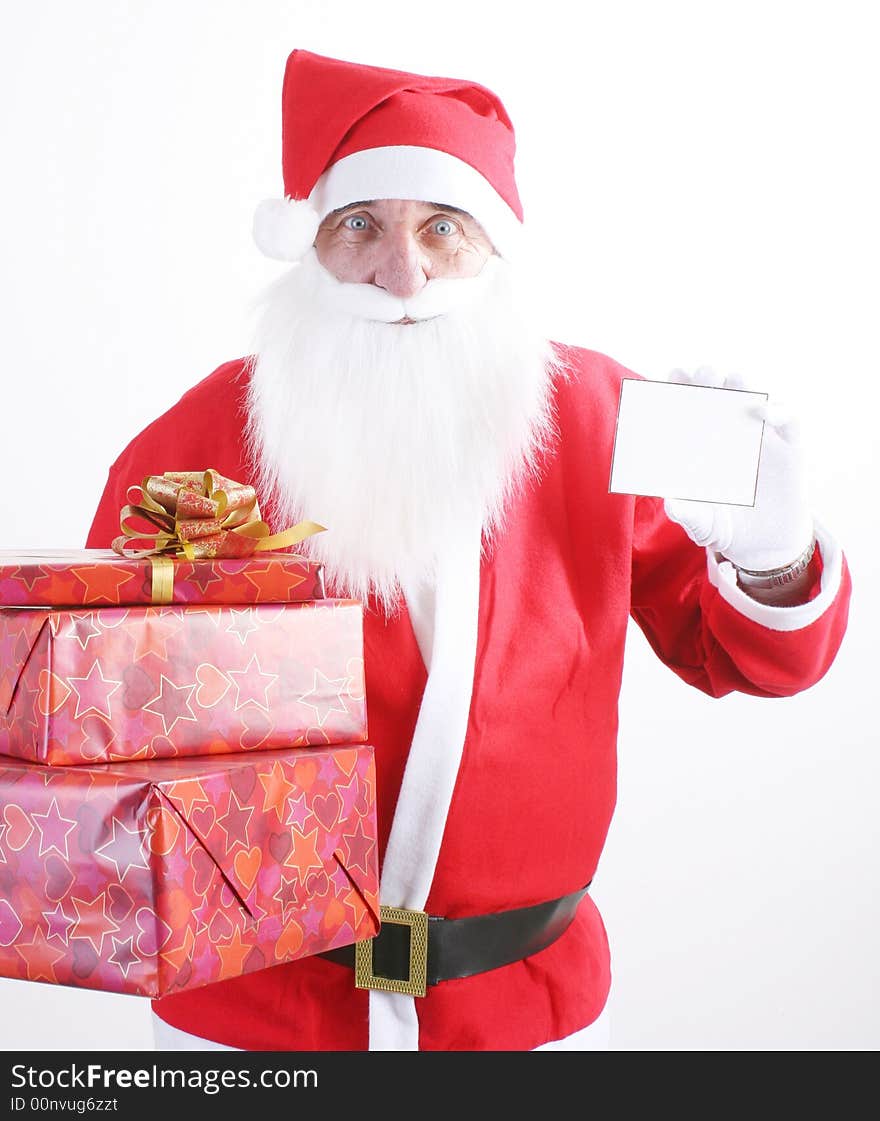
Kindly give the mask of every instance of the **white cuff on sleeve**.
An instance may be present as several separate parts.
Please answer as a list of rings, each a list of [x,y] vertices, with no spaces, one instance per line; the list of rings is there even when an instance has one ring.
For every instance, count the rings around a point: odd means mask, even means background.
[[[794,631],[807,626],[816,621],[832,604],[840,587],[842,575],[842,551],[827,531],[817,524],[814,529],[823,564],[819,594],[808,602],[794,606],[772,606],[761,603],[747,595],[738,585],[734,566],[712,550],[707,548],[708,579],[718,590],[723,599],[741,614],[755,622],[775,631]]]

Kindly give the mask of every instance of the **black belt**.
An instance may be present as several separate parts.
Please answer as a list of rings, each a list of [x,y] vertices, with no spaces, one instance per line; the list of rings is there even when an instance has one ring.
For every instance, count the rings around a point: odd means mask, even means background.
[[[381,907],[381,932],[374,938],[319,954],[329,960],[355,968],[357,986],[424,996],[426,986],[483,972],[520,960],[546,948],[562,935],[574,918],[578,905],[589,889],[588,883],[584,888],[552,901],[506,911],[457,919],[447,919],[398,908]]]

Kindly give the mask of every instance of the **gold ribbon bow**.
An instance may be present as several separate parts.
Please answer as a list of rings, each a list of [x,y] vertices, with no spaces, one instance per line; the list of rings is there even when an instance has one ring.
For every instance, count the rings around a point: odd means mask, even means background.
[[[120,556],[137,558],[184,557],[188,559],[247,557],[257,552],[285,549],[326,528],[314,522],[302,521],[280,533],[272,534],[261,518],[254,487],[225,478],[212,468],[202,472],[170,472],[146,477],[140,485],[127,488],[128,503],[120,511],[121,535],[113,540],[112,547]],[[132,524],[135,517],[144,520],[151,528],[145,531]]]

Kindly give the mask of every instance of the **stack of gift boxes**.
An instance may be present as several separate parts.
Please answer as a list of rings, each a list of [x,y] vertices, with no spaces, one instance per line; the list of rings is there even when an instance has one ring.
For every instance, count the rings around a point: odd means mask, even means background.
[[[0,976],[155,997],[207,984],[368,938],[379,928],[374,757],[367,739],[361,604],[324,598],[321,566],[292,552],[266,551],[234,559],[121,555],[108,549],[59,554],[0,554]]]

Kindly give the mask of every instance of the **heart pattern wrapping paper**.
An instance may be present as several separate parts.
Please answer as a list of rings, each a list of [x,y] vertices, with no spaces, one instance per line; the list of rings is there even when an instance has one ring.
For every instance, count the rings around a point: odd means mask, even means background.
[[[252,754],[57,768],[9,760],[0,763],[0,976],[154,997],[226,979],[373,936],[379,928],[374,754],[369,744],[264,751]]]
[[[0,754],[58,766],[262,750],[316,744],[365,742],[367,737],[363,650],[363,607],[358,601],[325,599],[299,603],[222,606],[109,607],[96,610],[0,608]]]

